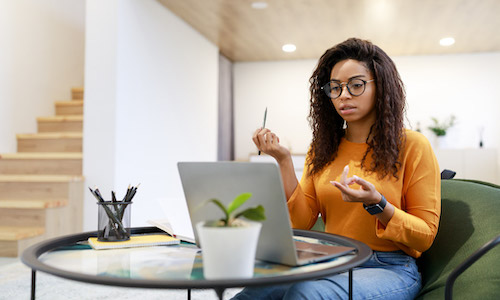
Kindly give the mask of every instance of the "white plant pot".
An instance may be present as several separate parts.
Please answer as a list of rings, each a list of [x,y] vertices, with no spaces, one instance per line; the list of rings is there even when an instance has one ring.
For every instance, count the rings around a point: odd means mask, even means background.
[[[433,145],[435,149],[442,149],[449,148],[448,145],[447,141],[447,137],[445,136],[435,136],[434,139],[434,145]]]
[[[202,250],[203,268],[203,274],[206,279],[253,278],[255,257],[259,235],[262,224],[257,222],[247,222],[249,226],[235,227],[204,227],[205,222],[199,222],[196,227]]]

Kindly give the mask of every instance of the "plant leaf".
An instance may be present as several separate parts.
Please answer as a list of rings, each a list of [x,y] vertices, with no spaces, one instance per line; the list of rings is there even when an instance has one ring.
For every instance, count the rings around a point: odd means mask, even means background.
[[[262,221],[266,219],[265,214],[264,206],[260,205],[259,206],[251,208],[249,208],[239,213],[234,217],[237,218],[241,216],[242,216],[250,220],[257,221]]]
[[[229,213],[225,206],[217,199],[210,199],[209,202],[211,202],[215,204],[224,212],[226,218],[222,219],[226,225],[229,219]]]
[[[252,195],[251,193],[245,193],[238,195],[228,206],[227,211],[228,217],[229,219],[229,215],[247,201]]]

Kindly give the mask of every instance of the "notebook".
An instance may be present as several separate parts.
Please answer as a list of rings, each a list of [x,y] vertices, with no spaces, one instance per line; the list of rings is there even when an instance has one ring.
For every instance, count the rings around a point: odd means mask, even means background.
[[[293,266],[297,266],[324,260],[351,253],[356,249],[352,247],[336,246],[306,243],[294,240],[281,176],[277,165],[273,163],[227,162],[178,162],[178,168],[197,245],[201,247],[195,227],[199,221],[214,220],[221,218],[222,214],[219,208],[214,205],[202,205],[207,199],[216,198],[226,205],[241,193],[252,193],[252,197],[240,208],[253,207],[260,204],[264,206],[267,219],[263,221],[256,255],[256,259]]]
[[[97,237],[89,237],[88,241],[92,248],[96,250],[111,249],[121,248],[140,247],[155,246],[168,245],[172,245],[179,244],[180,240],[176,238],[163,234],[146,234],[144,235],[137,235],[131,236],[129,240],[125,241],[110,241],[112,242],[99,241]]]
[[[147,222],[152,225],[153,225],[169,234],[170,235],[182,241],[194,244],[195,242],[194,238],[192,236],[182,235],[178,234],[174,229],[171,223],[168,219],[158,219],[156,220],[148,220]]]

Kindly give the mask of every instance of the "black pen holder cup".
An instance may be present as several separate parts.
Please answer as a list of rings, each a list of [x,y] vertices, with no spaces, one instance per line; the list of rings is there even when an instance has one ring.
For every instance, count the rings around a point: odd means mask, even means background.
[[[131,206],[132,202],[118,202],[106,201],[104,202],[97,202],[98,206],[98,240],[106,242],[119,241],[125,241],[130,239]]]

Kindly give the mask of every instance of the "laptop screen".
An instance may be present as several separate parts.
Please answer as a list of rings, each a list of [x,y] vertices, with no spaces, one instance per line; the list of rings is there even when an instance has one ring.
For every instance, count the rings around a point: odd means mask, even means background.
[[[277,165],[273,163],[225,162],[179,162],[178,167],[196,240],[199,241],[195,227],[198,222],[221,219],[222,215],[221,209],[212,204],[203,204],[209,199],[214,198],[218,199],[225,205],[231,202],[234,198],[242,193],[252,193],[252,197],[240,209],[263,205],[267,219],[263,222],[256,255],[257,259],[281,263],[289,265],[297,265],[297,258],[285,195],[280,173]]]

